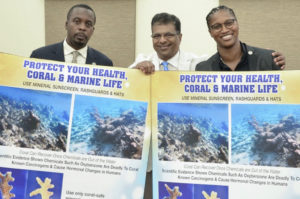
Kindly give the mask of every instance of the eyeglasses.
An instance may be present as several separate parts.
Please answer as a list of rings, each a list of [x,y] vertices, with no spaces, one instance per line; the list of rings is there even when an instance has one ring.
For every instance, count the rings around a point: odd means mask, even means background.
[[[179,34],[177,33],[173,33],[167,32],[169,33],[161,34],[154,34],[150,36],[155,40],[159,40],[163,37],[166,39],[171,39],[175,37],[175,36]]]
[[[227,20],[222,24],[219,23],[211,25],[210,28],[211,29],[215,31],[221,31],[221,30],[223,26],[224,25],[227,29],[232,28],[233,25],[236,20],[237,19],[229,19]]]

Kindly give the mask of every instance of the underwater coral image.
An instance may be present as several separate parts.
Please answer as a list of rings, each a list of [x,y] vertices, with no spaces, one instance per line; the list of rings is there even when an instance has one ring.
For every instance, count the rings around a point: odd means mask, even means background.
[[[236,104],[232,106],[232,162],[237,164],[271,166],[292,167],[300,167],[300,105],[257,105],[253,104],[249,105]]]
[[[180,199],[184,198],[189,199],[193,199],[193,189],[194,185],[192,184],[183,183],[165,182],[159,182],[159,198],[162,199],[176,199],[176,198]]]
[[[224,163],[228,163],[228,104],[196,104],[174,103],[158,103],[158,136],[159,160],[170,161],[199,162]]]
[[[194,198],[197,199],[229,199],[228,186],[216,185],[211,185],[195,184],[194,187]]]
[[[5,168],[0,168],[0,198],[3,199],[26,199],[30,198],[35,199],[61,199],[62,183],[63,177],[63,173],[57,173],[38,171],[17,169]]]
[[[2,199],[21,198],[21,199],[24,198],[25,193],[25,189],[24,184],[26,181],[26,172],[22,171],[22,170],[7,168],[0,168],[0,198]]]
[[[197,184],[180,183],[168,182],[159,182],[159,198],[162,199],[228,199],[228,186],[215,185]]]
[[[26,198],[35,199],[61,199],[62,185],[63,178],[63,174],[61,173],[44,172],[40,171],[28,171],[28,177],[26,189]]]
[[[0,145],[9,146],[13,146],[25,148],[32,148],[56,151],[66,151],[66,143],[68,132],[68,127],[70,110],[71,98],[71,94],[66,94],[50,92],[7,87],[0,86]]]
[[[3,175],[0,171],[0,189],[2,197],[2,198],[6,198],[9,199],[16,196],[14,195],[16,194],[14,194],[10,192],[13,188],[13,186],[8,183],[15,180],[14,179],[12,176],[12,172],[8,172],[4,174]]]
[[[143,102],[124,100],[104,98],[86,96],[76,95],[73,115],[70,146],[70,152],[102,156],[116,157],[134,159],[141,159],[144,136],[147,107],[147,103]]]

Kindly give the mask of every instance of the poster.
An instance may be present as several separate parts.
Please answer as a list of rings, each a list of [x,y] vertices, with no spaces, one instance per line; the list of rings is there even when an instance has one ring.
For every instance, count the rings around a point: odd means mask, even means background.
[[[22,199],[50,199],[97,199],[102,198],[141,199],[143,195],[150,139],[150,114],[149,110],[150,88],[150,77],[141,75],[140,71],[114,67],[104,67],[93,65],[81,65],[20,57],[1,53],[0,59],[0,198],[9,199],[13,198]]]
[[[266,198],[279,199],[291,199],[300,198],[300,88],[299,71],[245,72],[176,72],[171,71],[155,73],[152,77],[151,93],[152,113],[153,175],[153,199],[169,198],[176,199],[262,199]]]

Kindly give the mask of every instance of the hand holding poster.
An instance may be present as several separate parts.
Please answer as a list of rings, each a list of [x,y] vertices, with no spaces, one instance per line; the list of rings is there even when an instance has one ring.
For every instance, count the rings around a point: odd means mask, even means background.
[[[19,57],[6,54],[0,54],[0,173],[0,198],[50,198],[54,199],[97,198],[142,198],[144,187],[150,137],[150,117],[148,109],[150,94],[150,78],[143,75],[139,75],[140,71],[111,67],[103,67],[92,65],[82,65]]]
[[[150,123],[152,122],[153,145],[154,198],[200,198],[204,199],[231,198],[297,198],[300,194],[298,190],[300,179],[299,131],[300,127],[300,99],[298,85],[298,71],[229,73],[195,72],[158,72],[151,76],[146,76],[136,70],[72,64],[23,58],[0,53],[0,169],[1,197],[14,198],[142,198],[144,186],[150,135]],[[151,78],[152,121],[149,110]]]

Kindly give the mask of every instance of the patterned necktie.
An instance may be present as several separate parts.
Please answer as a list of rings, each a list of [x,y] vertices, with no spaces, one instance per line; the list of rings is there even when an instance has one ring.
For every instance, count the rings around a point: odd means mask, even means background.
[[[166,71],[168,71],[169,70],[168,65],[169,63],[166,61],[164,61],[160,64],[163,66],[163,70]]]
[[[78,51],[74,51],[72,52],[73,56],[72,63],[77,63],[77,57],[79,56],[79,52]]]

